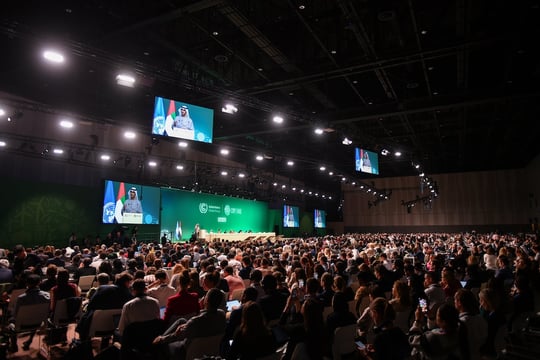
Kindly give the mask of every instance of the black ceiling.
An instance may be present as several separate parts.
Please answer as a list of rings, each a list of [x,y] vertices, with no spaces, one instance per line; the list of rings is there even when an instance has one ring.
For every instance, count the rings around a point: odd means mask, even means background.
[[[150,132],[154,95],[160,95],[215,109],[214,143],[232,148],[230,157],[250,167],[264,166],[268,170],[325,190],[338,188],[342,175],[368,181],[374,176],[354,172],[354,146],[380,151],[384,148],[403,151],[402,158],[380,157],[380,177],[413,175],[412,162],[420,162],[428,174],[523,167],[540,152],[539,129],[539,68],[540,3],[536,1],[456,0],[305,0],[217,0],[195,1],[90,0],[86,1],[3,1],[0,32],[1,57],[0,90],[55,108],[113,122],[131,122]],[[53,70],[38,58],[45,46],[54,46],[66,52],[67,66]],[[131,90],[115,85],[115,74],[126,69],[137,76],[137,86]],[[219,112],[226,100],[235,101],[240,111],[234,116]],[[251,164],[255,153],[263,152],[274,158],[265,165]],[[334,178],[318,171],[321,163],[334,170]],[[315,125],[323,125],[328,131],[321,137],[312,132]],[[271,120],[276,111],[286,119],[277,127]],[[289,169],[282,162],[295,159],[296,167]],[[350,147],[341,144],[344,135],[354,142]],[[215,152],[216,146],[198,146],[204,151]]]

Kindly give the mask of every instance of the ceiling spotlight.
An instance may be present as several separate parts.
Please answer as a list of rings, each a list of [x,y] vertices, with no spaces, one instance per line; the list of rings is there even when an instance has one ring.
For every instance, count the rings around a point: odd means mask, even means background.
[[[419,177],[424,177],[425,175],[423,172],[419,174]]]
[[[422,35],[426,35],[427,34],[427,30],[422,30],[421,33]]]
[[[393,154],[397,157],[399,157],[403,154],[399,151],[397,151]]]
[[[284,183],[281,187],[282,189],[286,188],[286,186]]]
[[[156,167],[157,166],[157,162],[155,161],[150,161],[149,160],[148,165],[152,167]]]
[[[347,180],[346,177],[342,177],[342,181],[345,182]]]
[[[305,5],[301,4],[297,7],[301,10],[304,10],[305,9]]]
[[[67,120],[64,120],[60,121],[60,126],[64,128],[72,128],[74,125],[72,121]]]
[[[0,109],[0,116],[4,116],[5,114],[5,110],[1,108]]]
[[[420,167],[420,165],[418,164],[416,164],[414,165],[415,169],[419,169]]]
[[[262,161],[264,159],[262,155],[257,155],[256,158],[257,161]]]
[[[135,79],[133,76],[126,74],[120,74],[116,76],[116,81],[118,85],[129,87],[134,87]]]
[[[52,50],[47,50],[43,52],[43,57],[48,61],[56,64],[60,64],[64,62],[65,60],[64,56],[60,53]]]
[[[229,155],[229,150],[227,149],[221,149],[220,152],[222,155]]]
[[[178,170],[183,170],[184,168],[184,166],[182,165],[177,165],[176,168]]]
[[[276,186],[279,184],[276,182],[275,182],[271,185]]]
[[[245,174],[243,173],[239,173],[238,176],[240,178],[245,178]]]
[[[178,143],[179,147],[186,148],[188,145],[189,144],[185,141],[181,141]]]
[[[215,36],[219,35],[219,32],[215,31],[211,34],[213,34]]]
[[[319,171],[325,171],[326,169],[326,167],[325,166],[321,166],[319,169],[321,170]]]
[[[331,54],[335,54],[338,52],[335,50],[331,50]]]
[[[59,155],[64,153],[63,149],[58,148],[54,148],[56,149],[53,149],[53,153],[56,154],[58,154]]]
[[[347,146],[352,144],[352,140],[348,139],[349,138],[345,137],[342,142],[343,145],[347,145]]]
[[[320,135],[322,135],[324,132],[325,131],[321,128],[317,128],[314,130],[315,134]]]
[[[289,160],[288,162],[287,160],[287,165],[289,166],[293,166],[294,165],[294,161]]]
[[[100,156],[101,160],[106,161],[110,160],[110,155],[106,154],[104,154]]]
[[[127,131],[124,133],[124,137],[128,139],[134,139],[136,136],[135,132],[131,131]]]
[[[7,144],[5,141],[0,141],[0,147],[5,147]]]
[[[334,172],[333,171],[329,171],[328,175],[329,173],[329,176],[333,176],[334,174]]]
[[[279,116],[274,116],[273,118],[273,122],[277,123],[278,124],[284,123],[282,122],[284,121],[283,117]]]
[[[235,105],[231,104],[227,104],[223,107],[222,107],[221,111],[225,113],[232,114],[236,113],[238,110],[238,109]]]
[[[226,171],[221,171],[221,175],[223,176],[227,176],[228,174],[228,172]]]
[[[389,152],[387,149],[382,149],[381,151],[381,155],[386,156],[390,153]]]

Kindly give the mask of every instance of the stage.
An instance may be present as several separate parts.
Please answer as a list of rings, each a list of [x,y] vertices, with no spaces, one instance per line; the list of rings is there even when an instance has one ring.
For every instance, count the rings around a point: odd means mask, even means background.
[[[211,242],[223,240],[228,241],[235,241],[258,240],[267,240],[268,238],[275,237],[275,232],[255,232],[247,233],[249,232],[221,233],[208,233],[202,229],[199,234],[199,238]]]

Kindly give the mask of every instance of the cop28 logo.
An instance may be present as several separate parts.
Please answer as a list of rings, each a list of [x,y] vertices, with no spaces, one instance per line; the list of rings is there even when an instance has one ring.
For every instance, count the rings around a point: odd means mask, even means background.
[[[199,210],[201,214],[206,214],[208,211],[208,204],[203,202],[201,203],[199,203]]]
[[[229,205],[225,205],[224,210],[225,215],[228,216],[230,215],[231,211],[231,209]]]

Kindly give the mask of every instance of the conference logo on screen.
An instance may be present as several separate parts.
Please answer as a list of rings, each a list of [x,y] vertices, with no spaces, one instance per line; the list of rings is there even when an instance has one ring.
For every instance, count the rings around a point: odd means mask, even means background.
[[[200,203],[199,206],[199,210],[201,214],[206,214],[208,211],[208,204],[206,203]]]
[[[229,205],[225,205],[224,208],[224,213],[227,217],[228,216],[231,214],[231,209]]]

